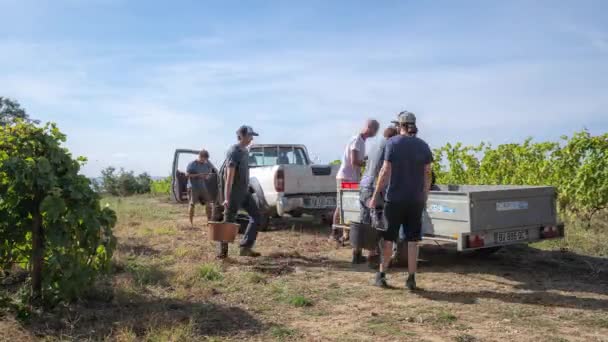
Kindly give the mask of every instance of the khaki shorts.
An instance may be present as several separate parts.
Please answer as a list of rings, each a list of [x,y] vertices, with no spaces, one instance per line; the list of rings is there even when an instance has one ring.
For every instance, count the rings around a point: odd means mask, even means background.
[[[195,206],[196,202],[202,205],[206,205],[204,204],[209,201],[209,195],[206,189],[202,188],[191,188],[189,202],[190,206]]]

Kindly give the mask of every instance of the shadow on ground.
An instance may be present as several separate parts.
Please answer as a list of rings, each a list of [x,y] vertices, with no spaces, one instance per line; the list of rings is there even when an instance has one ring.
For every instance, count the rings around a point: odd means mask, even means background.
[[[472,278],[477,278],[482,282],[492,282],[498,285],[507,285],[517,291],[501,292],[489,290],[473,291],[420,291],[419,295],[431,300],[473,305],[478,299],[493,299],[508,303],[530,304],[551,307],[578,308],[592,310],[608,310],[608,300],[596,297],[608,295],[608,259],[581,255],[567,251],[546,251],[523,245],[506,248],[491,256],[478,256],[459,253],[454,250],[430,245],[421,250],[421,276],[424,272],[443,273],[456,273]],[[492,275],[498,278],[490,279],[484,275]],[[500,278],[508,279],[508,282],[501,282]],[[572,295],[567,292],[578,293]],[[584,297],[579,293],[585,293]]]
[[[42,317],[33,319],[31,323],[23,327],[38,336],[53,337],[60,339],[68,337],[75,340],[90,339],[96,340],[114,336],[122,331],[128,331],[139,339],[152,331],[169,331],[181,327],[186,330],[189,335],[199,339],[209,336],[224,337],[245,335],[249,336],[257,334],[268,328],[242,308],[207,302],[194,302],[172,299],[149,299],[129,293],[129,303],[113,303],[89,301],[63,309],[60,313],[52,312]],[[179,335],[174,330],[172,334]]]

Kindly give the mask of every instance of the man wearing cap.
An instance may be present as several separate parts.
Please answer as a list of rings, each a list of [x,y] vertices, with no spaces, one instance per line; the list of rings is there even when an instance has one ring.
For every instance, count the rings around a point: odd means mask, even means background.
[[[188,179],[189,197],[189,219],[192,226],[193,224],[194,211],[196,203],[199,203],[205,206],[208,221],[214,216],[212,212],[215,207],[212,202],[212,197],[206,186],[205,182],[213,173],[217,173],[217,170],[209,160],[209,153],[203,149],[199,153],[197,159],[188,164],[186,171],[186,175]]]
[[[337,206],[334,215],[333,224],[340,224],[340,198],[339,193],[342,182],[359,182],[362,168],[365,164],[365,141],[369,138],[375,137],[379,129],[379,122],[369,118],[361,132],[350,139],[344,151],[341,161],[340,167],[336,176],[338,193],[337,200]],[[353,264],[359,264],[365,262],[360,249],[359,250],[353,250]],[[332,230],[332,237],[336,238],[336,231]]]
[[[377,202],[380,191],[388,183],[384,213],[387,225],[387,231],[381,232],[383,256],[379,271],[376,275],[375,286],[387,287],[385,272],[388,268],[392,252],[392,244],[398,240],[400,226],[405,226],[405,236],[408,243],[408,277],[406,281],[406,287],[410,290],[416,290],[415,274],[417,269],[417,242],[421,240],[422,220],[422,212],[426,203],[431,183],[431,172],[432,154],[428,144],[419,138],[408,134],[412,127],[416,122],[415,114],[405,111],[400,113],[396,122],[401,134],[392,138],[387,143],[383,164],[374,193],[369,204],[370,209],[376,207]]]
[[[224,222],[236,222],[237,213],[239,209],[245,210],[251,218],[240,243],[240,256],[247,256],[256,257],[260,254],[251,250],[255,243],[257,236],[257,225],[260,221],[260,216],[259,209],[249,189],[249,156],[247,147],[252,143],[253,137],[258,135],[250,126],[241,126],[237,131],[237,135],[238,143],[230,147],[225,160],[220,171],[220,203],[223,203],[224,209]],[[221,259],[226,258],[228,254],[228,244],[224,242],[219,242],[217,258]]]

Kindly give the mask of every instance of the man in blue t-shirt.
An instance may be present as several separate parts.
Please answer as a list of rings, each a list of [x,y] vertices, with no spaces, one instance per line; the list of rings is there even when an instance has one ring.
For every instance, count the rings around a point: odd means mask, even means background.
[[[392,253],[392,244],[398,240],[399,230],[402,225],[406,228],[405,235],[408,245],[408,276],[405,287],[413,291],[416,287],[415,275],[417,267],[417,242],[421,240],[422,212],[426,204],[431,183],[431,172],[432,154],[428,144],[421,139],[407,134],[416,121],[415,114],[404,111],[400,113],[396,122],[400,130],[400,135],[393,137],[387,142],[383,164],[374,193],[369,204],[369,208],[375,208],[380,193],[388,181],[384,213],[387,225],[387,231],[381,232],[383,256],[379,271],[376,275],[375,286],[387,287],[385,272],[388,268]]]

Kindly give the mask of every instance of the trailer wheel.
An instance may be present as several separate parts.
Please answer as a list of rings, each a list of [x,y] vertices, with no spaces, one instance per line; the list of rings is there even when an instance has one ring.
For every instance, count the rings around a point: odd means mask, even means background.
[[[475,257],[479,257],[488,256],[493,254],[502,249],[503,246],[493,246],[495,247],[491,247],[479,249],[472,251],[470,255]]]
[[[289,215],[294,218],[298,218],[302,217],[303,213],[302,212],[297,210],[294,210],[289,212]]]
[[[258,222],[258,226],[257,227],[258,231],[267,231],[269,228],[270,218],[271,214],[263,210],[262,204],[262,200],[259,194],[255,192],[253,192],[253,198],[257,205],[259,210],[260,210],[260,222]]]

